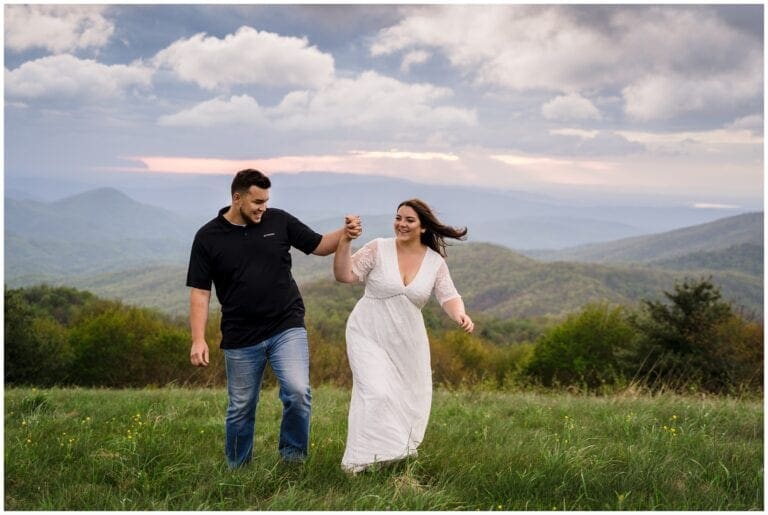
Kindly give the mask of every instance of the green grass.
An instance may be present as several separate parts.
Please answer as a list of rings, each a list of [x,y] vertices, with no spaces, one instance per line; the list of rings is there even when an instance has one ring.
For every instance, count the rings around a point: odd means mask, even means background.
[[[245,468],[230,472],[223,459],[223,420],[227,394],[222,390],[158,389],[154,390],[14,389],[5,390],[5,510],[621,510],[763,510],[763,401],[665,396],[585,397],[565,394],[435,391],[431,421],[419,457],[389,468],[350,477],[339,468],[345,437],[349,391],[324,386],[313,389],[312,445],[310,458],[304,466],[282,465],[276,449],[281,408],[275,390],[264,391],[258,413],[254,461]]]

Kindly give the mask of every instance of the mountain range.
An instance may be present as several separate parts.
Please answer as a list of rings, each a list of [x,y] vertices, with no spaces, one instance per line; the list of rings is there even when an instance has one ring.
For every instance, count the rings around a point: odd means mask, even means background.
[[[35,277],[61,277],[75,274],[98,273],[148,264],[179,263],[188,257],[190,243],[198,222],[161,208],[137,202],[118,190],[111,188],[100,188],[52,202],[5,198],[5,281],[26,276]]]
[[[659,234],[620,239],[616,241],[589,244],[552,251],[526,252],[527,255],[548,261],[571,261],[601,263],[619,263],[672,264],[685,262],[686,256],[695,255],[713,257],[722,253],[731,253],[736,254],[749,253],[762,248],[764,227],[763,213],[749,213],[721,219],[709,223],[688,227]]]
[[[447,259],[452,277],[470,312],[500,318],[558,317],[579,309],[589,302],[609,302],[631,306],[643,299],[660,299],[663,291],[671,291],[675,283],[688,277],[695,278],[710,277],[720,287],[724,297],[756,317],[762,317],[763,295],[762,277],[732,270],[689,269],[676,271],[637,265],[609,265],[561,262],[547,263],[530,258],[500,246],[489,244],[460,244],[450,247]],[[127,302],[156,308],[164,312],[182,317],[186,316],[188,308],[188,291],[185,285],[186,265],[166,265],[137,268],[114,272],[47,281],[55,285],[67,285],[90,291],[102,297],[120,299]],[[328,301],[327,296],[348,287],[342,284],[330,289],[334,282],[332,275],[332,257],[307,256],[295,251],[293,272],[308,305]]]
[[[754,201],[740,202],[741,208],[697,203],[695,199],[672,199],[659,195],[653,198],[628,195],[623,197],[577,194],[545,195],[533,192],[440,184],[427,184],[401,179],[379,176],[315,172],[317,173],[273,174],[270,205],[287,210],[318,230],[338,226],[344,215],[350,213],[361,214],[371,235],[389,234],[389,224],[399,203],[408,198],[418,197],[428,202],[445,223],[469,227],[469,241],[494,243],[518,250],[535,249],[556,250],[579,245],[657,233],[709,222],[727,216],[756,210]],[[89,183],[84,178],[79,182],[31,177],[5,177],[6,198],[45,205],[94,190],[102,192],[117,190],[142,206],[157,206],[165,211],[167,220],[181,220],[181,228],[188,224],[198,227],[214,216],[219,208],[228,204],[231,175],[103,173]],[[109,211],[109,202],[100,202],[108,211],[85,210],[90,213],[116,218],[121,216],[120,206]],[[144,238],[148,235],[140,233],[135,237]],[[142,212],[138,205],[132,211]],[[186,234],[195,234],[191,228]]]
[[[539,209],[552,199],[515,192],[492,192],[423,185],[408,191],[448,210],[439,213],[447,222],[470,227],[470,240],[449,247],[449,266],[470,310],[496,317],[560,316],[596,299],[626,304],[658,296],[684,277],[712,276],[727,298],[753,312],[763,314],[763,213],[746,213],[648,235],[623,237],[643,230],[632,224],[628,213],[640,207],[614,208],[625,215],[591,217],[597,208],[580,205],[560,214]],[[141,202],[114,188],[98,188],[56,200],[5,197],[5,273],[6,287],[43,283],[72,285],[105,296],[158,308],[181,316],[187,312],[187,292],[184,286],[189,248],[196,229],[215,215],[221,199],[209,200],[204,215],[172,210],[167,202],[161,207]],[[289,180],[272,197],[273,205],[294,207],[308,217],[317,216],[310,225],[321,233],[340,226],[339,204],[363,215],[366,239],[392,235],[392,215],[378,213],[388,211],[412,183],[372,177],[353,178],[331,176],[323,186],[308,187],[295,176],[286,176]],[[310,303],[331,284],[331,259],[294,253],[294,273]],[[676,209],[687,217],[712,216],[702,211],[668,207],[653,216],[668,216]],[[521,235],[540,244],[538,250],[513,250]],[[593,242],[567,247],[563,242]],[[366,197],[368,191],[376,191],[382,195]]]

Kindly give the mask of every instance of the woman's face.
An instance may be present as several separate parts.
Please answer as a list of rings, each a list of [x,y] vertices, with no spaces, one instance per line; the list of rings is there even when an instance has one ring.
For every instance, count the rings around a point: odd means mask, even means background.
[[[403,205],[398,210],[395,218],[394,225],[395,234],[397,239],[403,242],[409,242],[415,239],[419,242],[422,231],[421,223],[415,210],[409,206]]]

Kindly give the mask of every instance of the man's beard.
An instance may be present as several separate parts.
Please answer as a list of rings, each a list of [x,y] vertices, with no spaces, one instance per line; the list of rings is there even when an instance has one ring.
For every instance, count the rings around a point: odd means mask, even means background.
[[[247,211],[241,207],[240,210],[241,217],[247,222],[253,223],[257,223],[254,219],[255,215],[251,211]],[[256,214],[263,217],[263,213],[258,213]]]

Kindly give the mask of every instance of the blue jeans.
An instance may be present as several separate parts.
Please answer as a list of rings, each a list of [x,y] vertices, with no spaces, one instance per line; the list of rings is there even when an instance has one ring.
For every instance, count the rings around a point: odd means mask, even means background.
[[[289,329],[253,346],[235,349],[224,349],[229,400],[226,418],[226,431],[225,452],[228,465],[233,469],[248,462],[252,459],[256,408],[258,402],[265,365],[269,362],[279,382],[279,396],[284,406],[279,441],[279,451],[285,461],[302,461],[307,457],[311,408],[311,395],[309,381],[309,363],[307,333],[304,327]]]

